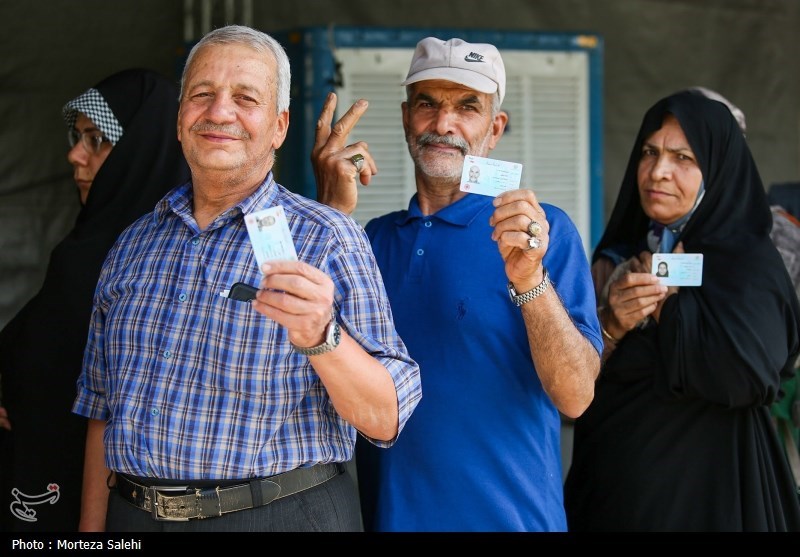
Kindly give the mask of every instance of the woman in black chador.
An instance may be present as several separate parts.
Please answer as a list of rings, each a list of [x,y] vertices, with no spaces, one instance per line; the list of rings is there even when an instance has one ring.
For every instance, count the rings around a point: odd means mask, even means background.
[[[786,268],[769,236],[772,220],[762,182],[741,130],[725,104],[691,93],[678,93],[660,100],[646,113],[634,145],[613,213],[592,258],[593,265],[625,265],[626,272],[612,273],[599,314],[606,341],[603,364],[591,406],[575,423],[573,461],[564,487],[569,529],[578,531],[800,531],[800,509],[792,477],[770,417],[770,405],[779,395],[781,379],[789,377],[800,348],[800,307]],[[651,254],[657,252],[703,253],[702,286],[666,287],[651,272]]]
[[[78,531],[86,419],[71,413],[87,335],[94,291],[103,259],[121,231],[138,217],[152,210],[158,200],[172,187],[190,177],[176,135],[178,89],[173,82],[149,70],[130,69],[108,77],[65,105],[63,111],[71,148],[66,156],[72,165],[82,207],[72,231],[53,249],[42,288],[0,332],[0,372],[3,400],[11,430],[0,430],[0,531]]]

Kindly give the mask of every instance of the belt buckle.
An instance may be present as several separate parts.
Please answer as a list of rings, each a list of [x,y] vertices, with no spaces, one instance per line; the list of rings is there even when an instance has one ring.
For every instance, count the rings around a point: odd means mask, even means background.
[[[176,518],[165,516],[160,516],[158,512],[159,507],[158,502],[158,492],[182,492],[185,496],[189,486],[151,486],[146,489],[150,493],[151,503],[151,514],[154,520],[159,521],[189,521],[189,518]]]

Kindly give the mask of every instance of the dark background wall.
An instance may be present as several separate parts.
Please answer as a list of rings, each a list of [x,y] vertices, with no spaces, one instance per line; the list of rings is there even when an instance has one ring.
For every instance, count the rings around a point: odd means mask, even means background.
[[[719,91],[741,107],[747,116],[749,142],[766,184],[800,179],[800,48],[796,39],[800,23],[800,3],[795,0],[511,0],[480,1],[380,0],[293,0],[289,2],[232,0],[233,11],[226,15],[223,0],[0,0],[0,20],[5,24],[0,44],[0,146],[4,155],[0,160],[0,321],[1,327],[39,287],[50,250],[72,225],[78,208],[77,195],[66,158],[66,134],[60,111],[64,103],[110,73],[130,66],[146,66],[177,78],[186,38],[200,33],[204,7],[212,24],[247,23],[269,32],[312,26],[436,27],[505,30],[582,31],[600,34],[604,40],[604,159],[606,216],[611,208],[641,115],[659,97],[690,85],[703,85]],[[194,25],[187,25],[186,10],[195,16]]]

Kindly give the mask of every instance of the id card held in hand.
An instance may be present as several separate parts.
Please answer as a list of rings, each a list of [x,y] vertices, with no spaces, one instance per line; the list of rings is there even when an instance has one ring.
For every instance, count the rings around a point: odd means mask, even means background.
[[[284,210],[282,206],[276,206],[245,215],[245,222],[259,269],[265,262],[273,260],[298,260],[297,256]]]
[[[493,159],[466,155],[462,172],[460,191],[495,197],[503,192],[519,188],[523,165],[519,163],[509,162]]]
[[[658,277],[661,284],[667,286],[700,286],[702,282],[703,255],[699,253],[689,253],[685,254],[669,253],[654,253],[652,256],[652,262],[651,273]]]

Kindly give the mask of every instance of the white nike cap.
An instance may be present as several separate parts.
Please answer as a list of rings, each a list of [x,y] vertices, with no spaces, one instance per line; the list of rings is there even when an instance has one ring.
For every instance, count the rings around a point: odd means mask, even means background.
[[[491,44],[481,43],[469,43],[455,37],[446,41],[433,37],[427,37],[417,43],[408,74],[402,85],[407,85],[425,80],[445,80],[454,82],[484,93],[491,94],[497,92],[501,103],[504,97],[506,75],[503,61],[497,48]]]

